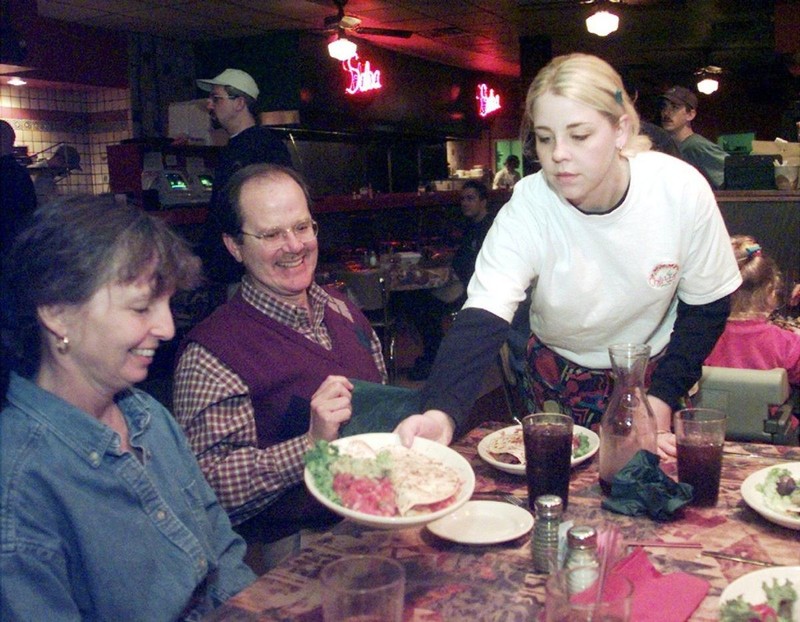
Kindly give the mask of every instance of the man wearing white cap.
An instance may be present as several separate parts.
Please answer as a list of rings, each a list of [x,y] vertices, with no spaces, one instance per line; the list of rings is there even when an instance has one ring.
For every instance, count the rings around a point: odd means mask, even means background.
[[[234,283],[240,280],[243,270],[227,251],[222,240],[222,232],[220,216],[221,210],[229,209],[224,190],[230,177],[240,168],[255,163],[272,163],[292,167],[291,157],[285,145],[267,128],[258,125],[256,103],[260,91],[254,79],[242,70],[229,68],[213,78],[196,80],[198,88],[209,93],[207,106],[213,124],[224,129],[230,135],[228,145],[221,153],[216,167],[210,209],[199,251],[207,277],[217,282]]]

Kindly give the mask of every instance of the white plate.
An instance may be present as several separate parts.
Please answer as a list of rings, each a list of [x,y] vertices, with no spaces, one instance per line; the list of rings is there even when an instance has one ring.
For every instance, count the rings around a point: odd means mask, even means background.
[[[800,481],[800,462],[791,462],[767,467],[753,473],[744,480],[741,486],[741,494],[747,504],[754,510],[768,520],[784,527],[800,530],[800,514],[792,516],[768,506],[764,494],[756,488],[763,484],[770,470],[774,468],[784,468],[788,470],[796,481]]]
[[[501,543],[515,539],[529,532],[533,526],[533,516],[528,510],[505,502],[489,501],[470,501],[457,510],[427,525],[427,529],[439,537],[456,543],[483,545]]]
[[[492,466],[500,470],[511,474],[520,475],[525,475],[525,464],[512,464],[504,463],[495,459],[489,450],[491,446],[500,435],[509,433],[520,427],[518,426],[511,426],[494,432],[488,435],[481,440],[478,445],[478,453],[481,458]],[[587,453],[577,458],[571,459],[571,467],[578,465],[592,457],[598,451],[599,445],[599,438],[596,433],[584,427],[575,425],[573,428],[573,436],[580,434],[585,435],[589,440],[589,449]]]
[[[720,608],[727,601],[743,596],[745,601],[752,605],[758,605],[766,602],[766,596],[761,586],[765,581],[771,588],[773,579],[777,579],[782,585],[787,579],[791,581],[796,591],[800,594],[800,566],[787,566],[761,569],[747,574],[737,579],[725,588],[720,597]],[[793,617],[793,622],[800,622],[800,599],[794,604]]]
[[[331,500],[319,491],[308,468],[304,472],[305,484],[312,495],[322,504],[339,515],[365,525],[387,529],[420,526],[440,518],[456,510],[469,500],[474,490],[475,476],[471,466],[465,458],[449,447],[424,438],[416,437],[411,449],[435,460],[455,470],[461,481],[461,486],[455,501],[447,507],[431,513],[404,517],[388,517],[371,515],[349,509]],[[388,446],[401,444],[399,436],[393,433],[368,433],[336,440],[331,443],[342,448],[352,441],[359,440],[377,450]]]

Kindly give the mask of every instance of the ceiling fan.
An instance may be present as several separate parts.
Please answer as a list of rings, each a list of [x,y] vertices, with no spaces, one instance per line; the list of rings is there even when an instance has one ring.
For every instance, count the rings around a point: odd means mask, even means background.
[[[333,0],[333,4],[337,7],[338,11],[336,15],[327,16],[324,20],[324,31],[329,32],[338,32],[342,34],[359,36],[360,35],[371,35],[401,38],[410,38],[414,33],[408,30],[384,28],[366,27],[361,25],[362,20],[354,15],[347,15],[344,8],[348,0]]]

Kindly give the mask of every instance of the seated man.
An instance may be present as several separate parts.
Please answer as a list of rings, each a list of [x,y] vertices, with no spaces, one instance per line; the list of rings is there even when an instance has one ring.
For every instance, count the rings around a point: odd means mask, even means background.
[[[229,184],[229,209],[223,212],[223,239],[229,253],[246,268],[238,293],[190,331],[181,349],[175,373],[174,413],[186,433],[202,469],[238,531],[246,537],[272,542],[308,526],[327,524],[333,516],[308,495],[303,484],[303,456],[316,440],[338,438],[340,425],[351,417],[351,377],[382,384],[388,378],[379,340],[364,315],[343,296],[320,288],[314,280],[318,256],[317,225],[310,214],[308,189],[294,170],[271,164],[255,164],[237,171]]]
[[[660,106],[662,127],[668,131],[677,144],[682,158],[697,168],[706,177],[713,189],[721,189],[724,184],[724,162],[727,154],[720,146],[695,132],[692,127],[692,122],[697,117],[698,100],[695,94],[687,88],[680,86],[674,86],[665,92],[660,98]]]
[[[398,293],[395,297],[400,308],[414,324],[421,337],[423,344],[423,351],[408,374],[409,379],[417,381],[425,380],[429,374],[444,333],[442,322],[446,315],[461,308],[466,299],[466,288],[474,271],[475,261],[484,239],[494,219],[494,214],[488,213],[488,190],[482,182],[475,180],[469,180],[462,186],[461,199],[461,211],[467,221],[462,233],[461,241],[452,261],[454,279],[450,283],[436,290],[424,289]]]

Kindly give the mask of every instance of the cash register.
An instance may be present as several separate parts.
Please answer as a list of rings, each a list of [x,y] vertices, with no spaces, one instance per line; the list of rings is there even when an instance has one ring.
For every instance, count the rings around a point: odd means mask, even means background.
[[[213,177],[206,173],[191,175],[185,171],[176,169],[165,169],[157,172],[148,189],[157,190],[159,203],[162,208],[186,205],[208,204],[210,196],[213,185]]]

